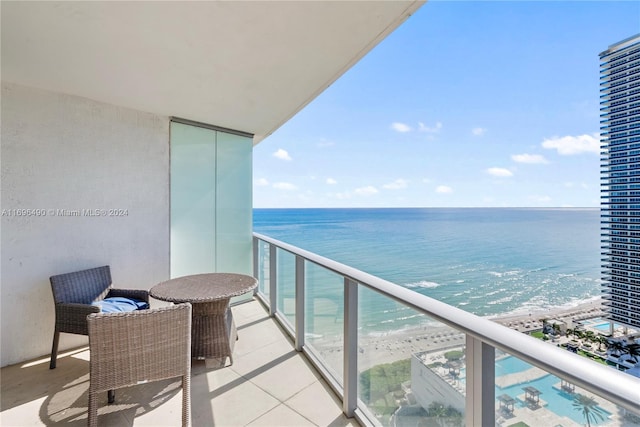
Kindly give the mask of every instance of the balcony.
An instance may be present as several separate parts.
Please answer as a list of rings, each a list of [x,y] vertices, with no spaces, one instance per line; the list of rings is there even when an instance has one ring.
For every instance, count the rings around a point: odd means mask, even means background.
[[[240,337],[235,348],[233,365],[220,368],[216,361],[194,361],[192,368],[191,396],[192,400],[192,425],[211,426],[358,426],[357,421],[344,417],[339,399],[301,353],[296,352],[284,332],[256,300],[234,306],[233,311]],[[86,347],[60,354],[56,370],[49,370],[48,356],[2,369],[0,424],[8,426],[65,425],[86,425],[89,372],[89,351]],[[115,404],[107,406],[106,395],[100,402],[99,425],[120,426],[146,426],[179,425],[181,418],[181,394],[179,381],[165,381],[117,390]]]
[[[240,338],[235,349],[233,366],[221,367],[214,361],[194,361],[192,384],[192,425],[333,425],[415,425],[419,423],[442,422],[462,426],[507,426],[520,422],[531,426],[550,425],[580,426],[585,422],[573,404],[578,395],[595,402],[596,413],[590,425],[623,426],[640,425],[640,379],[557,347],[521,333],[542,327],[534,321],[508,327],[476,316],[352,268],[264,236],[254,234],[254,274],[260,281],[255,300],[233,307]],[[48,356],[2,369],[2,425],[86,424],[89,350],[82,348],[66,353],[54,371],[48,369]],[[107,406],[105,395],[100,406],[100,423],[107,425],[174,425],[179,423],[181,395],[176,381],[138,386],[116,392],[116,405]],[[404,326],[381,329],[372,320],[382,312],[390,312],[407,320]],[[584,345],[573,345],[576,352]]]

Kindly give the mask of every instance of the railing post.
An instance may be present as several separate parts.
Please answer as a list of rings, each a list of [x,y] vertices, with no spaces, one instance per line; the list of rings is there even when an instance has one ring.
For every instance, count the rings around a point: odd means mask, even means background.
[[[253,276],[257,279],[259,279],[259,247],[260,243],[258,238],[254,236],[252,240],[253,240],[253,244],[252,248],[253,254]],[[256,289],[254,293],[258,293],[258,289]]]
[[[275,316],[277,309],[277,248],[274,244],[270,244],[269,249],[269,313],[271,317]]]
[[[343,411],[347,417],[353,417],[357,404],[357,393],[358,373],[357,368],[358,346],[358,332],[357,328],[358,312],[358,287],[357,283],[345,277],[344,282],[344,333],[343,376],[344,386]]]
[[[495,426],[495,348],[467,334],[466,337],[466,394],[465,417],[467,427],[486,426]]]
[[[302,351],[302,347],[304,346],[305,322],[305,261],[303,257],[296,255],[295,268],[295,305],[296,309],[295,314],[296,318],[295,323],[295,347],[297,351]]]

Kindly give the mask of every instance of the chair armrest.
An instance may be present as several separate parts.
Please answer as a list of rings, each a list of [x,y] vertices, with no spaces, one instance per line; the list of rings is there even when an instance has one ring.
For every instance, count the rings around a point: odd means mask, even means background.
[[[127,289],[121,289],[111,288],[106,297],[122,297],[135,299],[144,301],[149,303],[149,293],[147,290]]]
[[[56,314],[60,313],[62,314],[79,315],[85,317],[90,314],[100,312],[100,308],[96,306],[88,304],[70,303],[59,303],[55,304]]]
[[[100,308],[96,306],[76,303],[60,303],[55,304],[56,328],[59,332],[72,333],[86,335],[88,334],[86,318],[90,314],[100,312]]]

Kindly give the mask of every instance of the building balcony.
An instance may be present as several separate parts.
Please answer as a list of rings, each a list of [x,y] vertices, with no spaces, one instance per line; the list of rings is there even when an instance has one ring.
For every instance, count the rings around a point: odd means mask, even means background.
[[[525,333],[543,329],[539,319],[512,319],[499,322],[481,318],[353,268],[256,233],[253,247],[254,275],[260,283],[253,301],[233,306],[233,311],[239,333],[232,366],[221,366],[219,360],[193,361],[191,389],[193,425],[237,426],[286,425],[346,426],[351,425],[416,425],[441,422],[462,426],[505,426],[520,422],[530,425],[582,425],[581,413],[573,407],[578,395],[595,400],[601,419],[591,425],[624,426],[640,425],[640,379],[560,348],[558,343],[545,344]],[[84,347],[65,353],[54,371],[48,368],[48,356],[2,369],[2,410],[0,418],[3,425],[86,424],[89,351]],[[174,425],[179,424],[182,393],[177,382],[143,384],[116,392],[116,404],[107,406],[105,394],[100,403],[99,422],[104,425]],[[595,308],[592,313],[570,313],[555,320],[566,323],[603,314]],[[539,398],[533,406],[530,393]],[[571,384],[572,394],[561,385]]]
[[[233,306],[233,313],[238,329],[239,339],[235,347],[233,365],[220,368],[219,360],[192,361],[191,402],[192,426],[357,426],[358,422],[343,415],[340,400],[301,353],[295,351],[291,341],[259,302],[255,300]],[[65,425],[86,425],[89,378],[89,351],[86,346],[60,354],[56,369],[49,370],[49,356],[2,368],[0,425],[10,426]],[[116,402],[108,406],[106,393],[99,402],[98,424],[108,426],[164,426],[180,424],[182,407],[180,382],[169,380],[116,390]]]

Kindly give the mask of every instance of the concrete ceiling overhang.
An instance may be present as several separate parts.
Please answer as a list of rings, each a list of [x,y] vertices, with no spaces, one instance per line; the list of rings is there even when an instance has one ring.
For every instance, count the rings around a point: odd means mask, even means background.
[[[0,5],[1,21],[1,69],[3,81],[79,96],[147,112],[184,118],[254,134],[255,144],[273,132],[318,95],[419,8],[424,1],[239,1],[149,2],[145,1],[59,2],[2,1]]]

